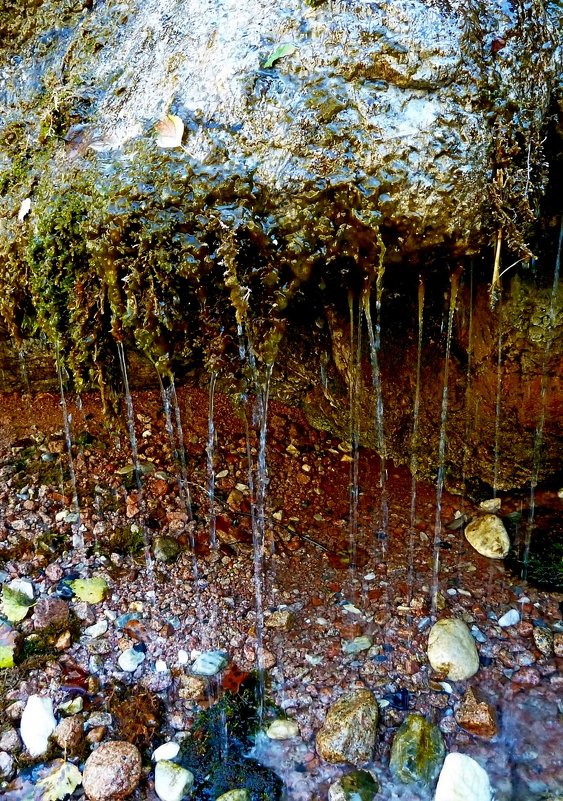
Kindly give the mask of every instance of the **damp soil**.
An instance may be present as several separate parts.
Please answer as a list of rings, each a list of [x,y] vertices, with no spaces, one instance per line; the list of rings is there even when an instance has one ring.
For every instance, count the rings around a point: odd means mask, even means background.
[[[444,681],[431,670],[425,655],[430,619],[436,488],[428,483],[418,483],[415,530],[410,527],[412,478],[408,471],[388,463],[385,490],[388,524],[383,513],[380,460],[372,451],[360,450],[357,525],[350,507],[351,446],[309,426],[300,412],[273,402],[269,409],[267,444],[266,552],[263,589],[268,697],[300,725],[300,742],[258,744],[257,755],[280,772],[291,800],[325,796],[329,782],[347,770],[324,764],[315,753],[314,737],[332,701],[357,685],[371,688],[382,705],[375,769],[382,784],[381,798],[424,799],[416,790],[395,787],[387,770],[391,740],[408,711],[418,710],[440,726],[448,751],[459,750],[478,758],[488,771],[499,801],[547,798],[561,787],[561,762],[552,744],[563,735],[561,720],[562,659],[538,651],[532,634],[535,626],[561,627],[561,596],[550,584],[536,587],[522,576],[518,565],[530,528],[533,542],[562,503],[555,490],[537,488],[532,519],[526,494],[501,494],[503,515],[512,523],[515,568],[479,556],[464,539],[461,528],[452,527],[457,511],[471,517],[477,509],[469,499],[445,493],[442,497],[438,615],[460,617],[477,629],[481,669],[469,682]],[[150,748],[191,727],[199,711],[221,693],[191,692],[181,653],[222,648],[230,657],[224,687],[236,690],[240,676],[256,667],[256,616],[250,499],[245,418],[220,392],[215,396],[215,508],[218,549],[209,548],[210,508],[208,493],[208,394],[199,390],[178,390],[193,520],[177,485],[178,468],[167,433],[160,393],[143,392],[133,396],[136,432],[143,474],[141,496],[130,469],[131,454],[126,424],[107,426],[97,394],[66,398],[71,418],[73,453],[85,550],[72,551],[72,510],[72,496],[59,397],[51,393],[29,397],[3,396],[0,401],[0,568],[6,578],[29,577],[44,595],[57,591],[56,573],[105,576],[111,590],[105,600],[95,606],[96,618],[110,621],[103,648],[77,633],[72,644],[25,670],[2,671],[5,705],[36,691],[49,692],[56,704],[69,695],[69,670],[79,676],[80,693],[96,708],[108,708],[116,681],[157,697],[162,713],[142,743],[148,769]],[[453,716],[468,685],[478,687],[499,712],[499,734],[490,742],[460,729]],[[180,554],[173,562],[146,564],[144,550],[162,535],[176,539]],[[134,674],[123,673],[116,662],[121,652],[141,641],[146,648],[146,660]],[[282,629],[267,626],[272,612],[289,607],[294,624]],[[345,645],[361,635],[372,638],[370,649],[347,655]],[[521,624],[501,629],[496,620],[511,608],[520,611]],[[138,800],[155,798],[149,769],[137,793]],[[114,623],[117,616],[132,612],[138,623],[123,630]],[[251,455],[255,462],[259,443],[251,433]],[[156,672],[156,660],[166,661],[167,671]],[[256,430],[249,405],[247,422],[251,432]]]

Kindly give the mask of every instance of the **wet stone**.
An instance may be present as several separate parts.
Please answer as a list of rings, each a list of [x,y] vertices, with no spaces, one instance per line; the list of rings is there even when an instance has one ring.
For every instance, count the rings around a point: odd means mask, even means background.
[[[118,664],[121,669],[126,672],[134,672],[145,660],[146,654],[141,651],[134,648],[129,648],[120,655],[118,659]]]
[[[180,547],[178,541],[171,537],[162,536],[154,539],[153,550],[154,557],[157,562],[167,563],[175,561],[180,551]]]
[[[220,672],[225,668],[229,661],[228,656],[224,651],[207,651],[199,655],[191,666],[191,672],[196,675],[205,676],[213,676]]]
[[[53,734],[53,738],[62,749],[71,754],[76,750],[82,741],[84,734],[84,726],[81,718],[75,716],[64,718],[57,726]]]
[[[216,799],[216,801],[250,801],[250,792],[246,789],[233,789],[223,794]]]
[[[553,655],[554,647],[554,635],[552,631],[545,626],[535,626],[532,633],[534,642],[537,648],[544,656],[549,657]]]
[[[342,777],[331,785],[328,792],[328,797],[329,801],[373,801],[379,790],[379,785],[376,779],[368,771],[362,770],[356,770]]]
[[[498,621],[498,625],[502,628],[513,626],[517,625],[520,621],[520,613],[515,609],[510,609],[504,614],[500,617]]]
[[[279,719],[273,721],[267,728],[266,733],[269,738],[275,740],[283,740],[290,739],[299,735],[299,727],[295,721],[287,719]]]
[[[11,728],[0,733],[0,751],[4,751],[10,754],[16,754],[20,752],[22,748],[22,743],[17,731]]]
[[[33,622],[35,630],[41,630],[52,629],[58,631],[64,629],[68,626],[69,618],[69,608],[67,602],[62,599],[56,598],[50,598],[46,599],[40,599],[34,607]]]
[[[90,801],[119,801],[132,793],[138,785],[141,777],[141,755],[137,748],[128,742],[120,741],[109,741],[99,746],[88,758],[85,764],[83,776],[83,788]]]
[[[272,628],[288,630],[293,625],[294,619],[293,613],[289,610],[277,610],[265,620],[265,626],[268,628]]]
[[[506,557],[510,548],[510,541],[504,525],[501,519],[493,514],[486,514],[476,518],[467,525],[464,533],[467,540],[478,553],[486,557],[494,559],[502,559]]]
[[[465,623],[461,620],[454,618],[446,618],[437,622],[430,631],[428,643],[428,658],[433,670],[445,674],[448,679],[456,681],[464,680],[474,675],[479,670],[479,658],[475,643]]]
[[[327,714],[324,724],[317,734],[316,739],[317,752],[326,762],[337,763],[348,762],[355,765],[369,761],[373,756],[379,713],[379,709],[373,693],[366,689],[359,689],[345,696],[332,705]]]
[[[497,734],[498,730],[497,718],[496,713],[493,707],[480,697],[476,690],[469,688],[466,692],[462,700],[461,705],[455,714],[455,718],[459,726],[469,732],[476,735],[487,738],[492,738]]]
[[[190,791],[194,781],[194,775],[190,771],[171,761],[165,760],[161,760],[157,762],[155,770],[155,791],[160,801],[180,801]]]
[[[12,755],[4,751],[0,751],[0,779],[10,780],[14,776],[15,772],[15,763],[14,759]]]
[[[425,719],[421,714],[409,714],[395,735],[391,750],[390,769],[394,776],[405,784],[418,783],[427,787],[432,787],[438,777],[445,755],[445,748],[442,734],[436,726]]]
[[[465,754],[457,753],[451,753],[446,756],[438,781],[434,801],[491,801],[492,793],[488,775],[484,769],[473,759]]]

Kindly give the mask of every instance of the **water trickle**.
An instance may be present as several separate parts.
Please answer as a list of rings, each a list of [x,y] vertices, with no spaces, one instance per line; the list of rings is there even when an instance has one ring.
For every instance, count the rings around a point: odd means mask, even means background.
[[[498,476],[500,452],[500,434],[501,412],[502,386],[502,299],[499,288],[497,321],[498,329],[497,352],[497,373],[496,392],[495,415],[494,461],[493,478],[493,497],[496,498],[498,489]]]
[[[57,341],[55,349],[55,359],[60,391],[64,430],[72,492],[72,506],[74,514],[74,518],[72,524],[72,543],[74,548],[84,548],[84,538],[83,538],[79,504],[76,475],[72,451],[71,422],[72,418],[68,411],[64,389],[62,357],[60,351],[60,343]]]
[[[135,428],[133,403],[129,384],[127,366],[123,344],[120,340],[117,344],[118,357],[123,381],[127,415],[127,419],[130,445],[133,465],[138,494],[138,503],[141,517],[143,508],[143,492],[141,475],[142,475]],[[150,549],[146,527],[143,520],[141,519],[140,526],[143,534],[145,557],[145,561],[150,584],[154,588],[155,583],[154,576],[154,567]]]
[[[522,577],[526,579],[531,541],[535,525],[535,493],[538,482],[542,456],[543,434],[545,424],[548,369],[548,363],[555,330],[561,260],[561,255],[563,247],[563,217],[560,223],[560,228],[549,312],[549,319],[543,356],[540,392],[540,412],[534,436],[531,479],[530,484],[530,498],[528,519],[526,528],[524,549],[522,561],[523,565]]]
[[[356,314],[354,297],[351,292],[348,299],[349,303],[350,337],[349,372],[349,437],[352,448],[352,461],[350,465],[349,504],[349,527],[350,571],[353,588],[356,572],[356,565],[358,530],[359,481],[360,435],[361,366],[362,332],[362,321],[359,303]]]
[[[450,355],[454,316],[455,312],[461,271],[457,270],[450,277],[450,295],[446,344],[442,398],[440,432],[438,454],[438,471],[436,487],[436,511],[434,533],[431,596],[431,615],[435,618],[437,609],[439,586],[440,543],[442,530],[441,519],[442,497],[444,485],[445,454],[446,446],[446,429],[448,405],[448,386]]]
[[[413,424],[411,440],[411,461],[410,465],[411,475],[411,499],[408,562],[408,605],[412,601],[414,589],[414,543],[416,520],[416,503],[417,485],[419,420],[421,385],[420,381],[424,316],[425,286],[422,276],[420,276],[418,287],[418,327],[417,356],[415,394],[413,408]]]
[[[215,430],[214,411],[215,391],[218,374],[217,371],[212,371],[211,376],[209,390],[208,423],[207,459],[208,475],[208,481],[207,485],[209,509],[209,539],[211,548],[215,550],[218,546],[216,527],[215,486]]]

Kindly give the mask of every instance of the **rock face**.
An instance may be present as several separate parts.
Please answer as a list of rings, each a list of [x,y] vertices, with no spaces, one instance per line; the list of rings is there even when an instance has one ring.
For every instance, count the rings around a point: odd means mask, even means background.
[[[363,688],[345,696],[334,703],[328,712],[324,724],[316,735],[316,750],[322,758],[331,763],[347,762],[356,765],[369,761],[373,756],[379,713],[378,705],[371,691]]]
[[[494,559],[502,559],[506,557],[510,548],[510,541],[502,520],[493,514],[486,514],[476,518],[467,525],[465,529],[465,537],[475,550],[482,555]]]
[[[434,801],[491,801],[492,793],[488,775],[484,769],[474,760],[469,756],[458,753],[449,753],[446,758],[440,774],[435,794]]]
[[[453,618],[446,618],[437,622],[430,630],[428,644],[428,658],[433,669],[438,672],[444,674],[451,680],[464,680],[474,675],[479,670],[479,658],[475,643],[466,625],[463,621]]]
[[[118,801],[130,795],[136,788],[139,782],[141,774],[141,756],[137,748],[132,744],[122,741],[110,741],[104,743],[89,756],[85,764],[83,775],[83,786],[87,797],[92,801]]]
[[[394,776],[405,784],[418,783],[430,788],[434,785],[443,763],[445,755],[445,748],[442,735],[439,729],[419,714],[409,714],[395,735],[392,746],[390,762],[390,768]]]
[[[455,718],[459,726],[473,734],[487,738],[492,738],[497,734],[498,730],[497,717],[494,708],[479,696],[473,688],[468,688],[462,700],[462,702],[455,714]]]

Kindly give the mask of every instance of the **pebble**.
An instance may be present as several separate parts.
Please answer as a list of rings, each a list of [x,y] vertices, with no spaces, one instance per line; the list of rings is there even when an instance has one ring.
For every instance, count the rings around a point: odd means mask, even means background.
[[[189,660],[189,655],[185,650],[181,649],[178,652],[178,662],[180,665],[184,665],[188,664]]]
[[[558,632],[554,634],[554,639],[553,643],[554,649],[554,653],[556,657],[563,657],[563,633]]]
[[[503,628],[512,626],[517,625],[520,621],[520,613],[515,609],[511,609],[500,617],[498,621],[498,625]]]
[[[96,623],[88,627],[84,630],[84,634],[92,638],[96,638],[101,636],[107,632],[108,628],[108,621],[105,619],[101,619]]]
[[[0,733],[0,751],[4,751],[10,754],[16,754],[20,752],[22,748],[22,743],[20,737],[15,729],[10,728]]]
[[[446,756],[438,781],[435,794],[434,801],[491,801],[492,793],[488,775],[484,769],[473,759],[465,754],[457,753],[451,753]]]
[[[273,740],[284,740],[293,738],[299,736],[299,727],[295,721],[287,719],[276,719],[267,728],[266,733],[269,738]]]
[[[162,760],[172,760],[179,754],[180,746],[177,742],[169,741],[155,749],[152,755],[153,761],[158,762]]]
[[[155,791],[160,801],[180,801],[185,795],[189,794],[194,782],[194,775],[188,770],[168,760],[162,760],[157,762],[155,769]]]
[[[57,726],[53,711],[53,704],[50,698],[37,695],[30,695],[22,714],[20,731],[21,739],[32,757],[40,756],[48,750],[49,738]]]
[[[401,782],[405,784],[418,784],[431,788],[434,784],[444,761],[445,749],[443,738],[439,728],[418,713],[408,715],[396,733],[392,745],[390,763],[390,769],[393,775]]]
[[[12,779],[15,773],[15,765],[14,758],[8,753],[4,751],[0,751],[0,778],[10,781]]]
[[[29,581],[22,579],[15,579],[9,582],[9,588],[26,596],[29,600],[34,600],[34,591],[33,584]]]
[[[355,654],[369,649],[373,643],[372,638],[365,636],[359,636],[350,641],[343,644],[342,649],[345,654]]]
[[[65,718],[58,724],[53,734],[53,738],[61,748],[70,754],[74,753],[82,741],[84,734],[84,726],[81,718],[74,716]]]
[[[364,770],[357,770],[349,773],[339,779],[330,786],[328,792],[328,801],[373,801],[379,790],[379,784],[372,774]]]
[[[196,675],[205,676],[213,676],[220,672],[225,668],[229,661],[228,656],[224,651],[207,651],[202,653],[196,658],[191,667],[191,672]]]
[[[497,734],[498,730],[497,718],[496,713],[492,706],[479,696],[479,694],[472,688],[468,688],[463,698],[460,706],[455,714],[455,718],[460,727],[473,734],[487,738],[492,738]]]
[[[554,647],[554,635],[552,631],[545,626],[535,626],[532,633],[534,642],[537,648],[544,656],[549,657],[553,655]]]
[[[250,801],[250,792],[246,789],[233,789],[219,796],[215,801]]]
[[[435,623],[429,634],[427,654],[430,664],[435,671],[446,674],[447,678],[455,681],[464,680],[474,675],[479,670],[479,658],[475,643],[466,624],[461,620],[454,618],[445,618]]]
[[[265,626],[268,628],[272,628],[288,630],[292,625],[294,621],[294,614],[289,610],[277,610],[265,620]]]
[[[141,651],[134,648],[129,648],[122,652],[118,659],[118,664],[121,669],[126,672],[134,672],[145,660],[146,654]]]
[[[35,630],[44,630],[50,628],[60,630],[66,628],[69,622],[69,607],[65,600],[58,598],[49,598],[45,599],[40,599],[34,607],[33,620]]]
[[[141,776],[141,754],[135,746],[127,742],[121,741],[110,741],[102,744],[89,756],[85,763],[83,775],[83,788],[90,801],[119,801],[132,793],[138,786]]]

